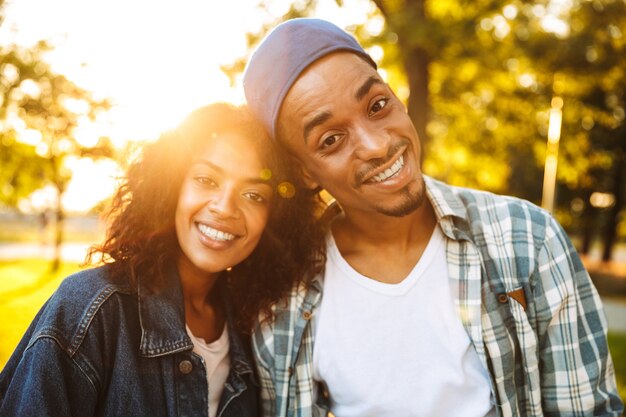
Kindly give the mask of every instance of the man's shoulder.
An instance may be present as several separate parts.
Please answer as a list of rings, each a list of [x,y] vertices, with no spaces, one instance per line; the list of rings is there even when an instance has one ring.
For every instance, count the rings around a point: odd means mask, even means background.
[[[517,197],[463,187],[453,186],[428,177],[427,184],[433,205],[442,207],[446,214],[462,218],[471,224],[480,222],[483,226],[487,226],[509,222],[512,227],[544,227],[550,220],[551,216],[548,212],[529,201]]]

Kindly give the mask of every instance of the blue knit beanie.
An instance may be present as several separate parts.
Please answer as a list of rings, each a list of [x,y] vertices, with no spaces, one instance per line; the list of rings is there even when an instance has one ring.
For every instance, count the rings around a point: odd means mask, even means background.
[[[260,44],[248,62],[244,74],[243,83],[245,95],[250,109],[261,121],[274,139],[277,118],[283,101],[289,90],[305,69],[320,58],[337,51],[348,51],[356,53],[376,68],[376,64],[352,36],[330,22],[312,18],[297,18],[285,22],[275,27]]]

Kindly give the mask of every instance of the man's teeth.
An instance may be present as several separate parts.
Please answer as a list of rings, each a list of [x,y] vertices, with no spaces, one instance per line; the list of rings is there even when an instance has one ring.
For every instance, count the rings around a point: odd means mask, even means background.
[[[403,154],[392,166],[383,172],[379,173],[371,179],[375,182],[381,182],[398,173],[404,165]]]
[[[198,223],[198,227],[200,232],[211,239],[218,241],[230,241],[234,239],[235,235],[212,228],[203,224]]]

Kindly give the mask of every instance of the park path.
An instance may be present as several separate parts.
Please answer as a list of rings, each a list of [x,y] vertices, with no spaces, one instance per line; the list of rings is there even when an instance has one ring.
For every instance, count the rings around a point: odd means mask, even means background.
[[[620,291],[618,294],[603,291],[605,281],[595,283],[601,293],[610,331],[626,333],[626,295]],[[31,258],[52,258],[54,251],[52,246],[48,245],[28,243],[0,243],[0,260]],[[84,243],[67,243],[62,246],[62,259],[66,261],[77,262],[83,262],[89,245]],[[624,253],[620,253],[618,263],[607,266],[609,272],[613,273],[613,280],[609,283],[614,283],[617,278],[620,285],[626,282],[626,263],[622,263],[626,250]],[[585,262],[588,266],[593,277],[595,271],[606,272],[599,265],[585,259]],[[620,274],[615,278],[615,272]],[[614,289],[614,285],[609,289]]]
[[[52,245],[31,243],[0,243],[0,260],[20,259],[29,258],[38,258],[51,259],[54,255],[54,249]],[[66,261],[73,262],[84,262],[88,247],[91,245],[84,243],[64,243],[61,248],[61,258]]]

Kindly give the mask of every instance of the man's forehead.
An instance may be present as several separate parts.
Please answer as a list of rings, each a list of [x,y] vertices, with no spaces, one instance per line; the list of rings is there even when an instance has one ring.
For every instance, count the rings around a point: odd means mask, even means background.
[[[310,65],[296,80],[287,93],[283,104],[293,105],[296,101],[316,99],[323,101],[326,97],[331,103],[335,97],[325,96],[324,92],[338,92],[355,95],[368,79],[375,79],[381,83],[385,83],[376,70],[364,60],[355,54],[347,52],[339,52],[327,56]]]
[[[354,53],[344,51],[340,51],[328,55],[314,62],[306,68],[293,84],[295,85],[301,79],[311,73],[315,73],[326,78],[330,84],[336,79],[337,71],[372,74],[377,74],[376,70],[362,58]]]

